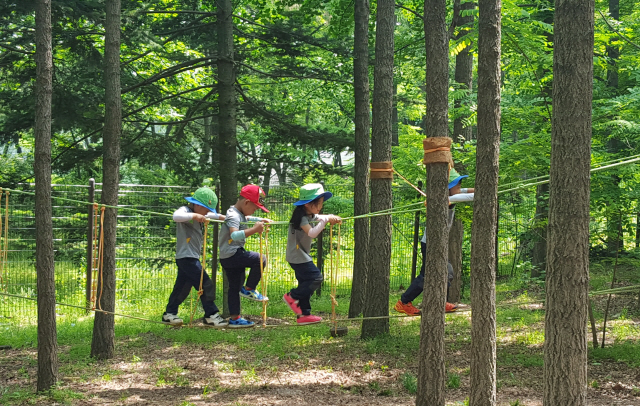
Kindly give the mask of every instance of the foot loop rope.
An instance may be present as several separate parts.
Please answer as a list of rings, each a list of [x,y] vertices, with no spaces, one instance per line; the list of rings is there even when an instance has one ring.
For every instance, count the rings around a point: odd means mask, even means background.
[[[191,314],[190,319],[189,326],[192,327],[194,315],[197,308],[197,304],[203,294],[203,277],[205,272],[206,264],[207,242],[208,232],[208,228],[209,220],[205,220],[203,224],[204,229],[203,236],[203,244],[201,270],[199,288],[197,292],[197,297],[195,301],[195,307],[194,305],[193,296],[191,302]]]

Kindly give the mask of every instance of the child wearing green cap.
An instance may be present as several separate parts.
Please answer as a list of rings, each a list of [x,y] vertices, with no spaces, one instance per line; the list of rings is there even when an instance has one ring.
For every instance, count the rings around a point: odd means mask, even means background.
[[[174,326],[183,325],[183,320],[178,317],[178,308],[188,296],[192,287],[199,291],[200,287],[201,273],[203,293],[200,298],[205,314],[203,320],[204,324],[213,327],[225,327],[228,323],[221,316],[218,309],[213,300],[215,294],[212,281],[206,271],[202,275],[202,265],[200,261],[200,257],[203,245],[203,223],[208,219],[224,220],[225,216],[216,213],[215,207],[218,199],[214,191],[207,187],[197,189],[193,196],[185,197],[189,204],[181,207],[174,212],[173,219],[176,223],[176,263],[178,267],[178,272],[174,287],[167,304],[165,312],[161,318],[164,323]]]
[[[320,215],[324,202],[333,196],[331,192],[325,192],[321,184],[308,184],[301,187],[298,201],[292,204],[295,206],[290,222],[287,242],[286,259],[295,272],[298,286],[283,296],[283,300],[297,316],[297,323],[301,325],[319,323],[323,318],[311,314],[310,298],[314,291],[318,289],[323,281],[323,277],[320,271],[314,264],[310,254],[312,239],[317,237],[323,230],[327,223],[334,224],[341,222],[341,218],[334,215]],[[313,228],[310,223],[314,221],[319,222]]]
[[[408,289],[404,292],[400,299],[396,304],[394,308],[398,312],[414,316],[418,315],[422,312],[411,303],[423,292],[424,282],[426,247],[426,229],[421,242],[421,249],[423,261],[420,273],[412,282]],[[455,204],[462,202],[473,201],[474,195],[474,188],[461,188],[461,181],[469,175],[459,175],[457,171],[452,168],[449,174],[449,206],[447,222],[448,229],[450,230],[455,216]],[[448,302],[448,297],[445,307],[445,312],[453,312],[457,310],[457,305]],[[453,268],[450,262],[447,264],[448,276],[448,284],[450,285],[453,278]]]

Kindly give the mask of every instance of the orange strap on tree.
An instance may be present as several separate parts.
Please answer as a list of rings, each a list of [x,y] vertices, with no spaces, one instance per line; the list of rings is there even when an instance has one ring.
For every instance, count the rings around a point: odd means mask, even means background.
[[[423,139],[423,145],[424,153],[423,164],[425,165],[433,163],[448,163],[451,169],[453,166],[453,162],[450,150],[452,139],[448,137],[431,137]]]
[[[370,179],[393,179],[393,166],[391,161],[386,161],[382,162],[370,162]]]

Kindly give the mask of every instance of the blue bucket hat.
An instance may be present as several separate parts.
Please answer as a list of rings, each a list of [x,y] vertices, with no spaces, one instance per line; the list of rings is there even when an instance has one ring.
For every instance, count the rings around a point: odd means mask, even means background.
[[[452,168],[449,173],[449,181],[448,188],[450,189],[457,185],[461,180],[468,177],[468,175],[459,175],[459,173],[453,168]]]
[[[217,196],[213,190],[207,187],[202,187],[195,191],[194,195],[191,197],[184,197],[188,202],[202,206],[206,208],[211,212],[216,213],[215,207],[217,204],[218,200]]]
[[[301,187],[299,193],[299,200],[292,204],[296,206],[301,206],[305,204],[309,203],[321,197],[326,201],[333,196],[331,192],[325,192],[323,186],[320,184],[317,183],[313,184],[308,184]]]

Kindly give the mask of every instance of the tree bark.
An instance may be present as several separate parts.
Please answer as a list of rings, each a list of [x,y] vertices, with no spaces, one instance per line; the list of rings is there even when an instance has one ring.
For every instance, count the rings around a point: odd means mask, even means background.
[[[416,406],[444,406],[446,376],[444,338],[446,290],[447,281],[448,229],[447,225],[448,197],[448,163],[432,163],[427,165],[427,215],[425,273],[419,357],[418,386]],[[425,121],[426,137],[448,137],[448,90],[449,84],[448,59],[448,34],[446,28],[446,0],[424,0],[424,25],[426,52],[426,117]]]
[[[476,187],[472,233],[471,258],[471,302],[473,313],[471,336],[472,340],[470,406],[492,406],[496,404],[496,302],[495,298],[496,264],[496,245],[498,206],[498,176],[499,170],[501,78],[501,0],[479,0],[478,75],[478,110],[476,168]]]
[[[606,48],[609,59],[609,68],[607,71],[607,85],[612,88],[617,90],[618,86],[618,72],[617,61],[620,56],[620,51],[618,47],[610,44]],[[609,0],[609,11],[610,17],[617,21],[620,19],[619,12],[619,0]],[[618,40],[618,37],[614,37],[609,41],[612,42]]]
[[[35,131],[35,158],[34,167],[36,186],[36,255],[38,324],[37,328],[38,346],[38,362],[37,391],[44,391],[50,389],[56,385],[58,373],[57,340],[55,301],[55,276],[53,236],[51,192],[51,125],[52,79],[53,66],[52,51],[51,0],[38,0],[36,4],[36,82]]]
[[[354,215],[358,216],[369,212],[369,172],[370,134],[369,67],[369,53],[368,34],[370,7],[369,0],[355,0],[354,9],[355,28],[354,33],[354,71],[355,127],[354,194]],[[369,218],[361,218],[354,221],[354,257],[352,286],[349,310],[349,317],[357,317],[363,312],[367,272],[368,273],[367,265],[369,238]]]
[[[106,10],[105,33],[105,123],[103,133],[103,184],[101,198],[101,203],[110,206],[117,206],[118,202],[119,170],[120,158],[121,116],[120,49],[120,23],[121,5],[120,0],[106,0],[105,5]],[[101,297],[100,304],[104,311],[115,312],[116,276],[116,241],[117,209],[106,208],[104,212],[104,228],[102,277],[99,281],[98,288]],[[114,315],[96,312],[94,322],[91,356],[100,359],[109,359],[114,356],[115,346]]]
[[[548,217],[548,198],[549,186],[547,182],[546,184],[538,185],[536,192],[536,210],[533,229],[534,234],[534,240],[532,252],[532,263],[531,276],[532,278],[540,276],[542,271],[546,270],[547,229]]]
[[[472,93],[473,85],[473,55],[470,44],[461,51],[456,56],[454,80],[459,84],[460,88],[468,89],[468,94]],[[459,140],[468,141],[472,139],[472,126],[464,126],[463,120],[468,117],[459,116],[454,119],[453,140],[457,143]],[[457,39],[461,38],[468,34],[472,29],[474,20],[473,15],[465,16],[459,15],[456,20],[459,27],[466,27],[460,31],[456,38]],[[475,6],[475,2],[466,2],[461,5],[460,13],[465,10],[472,10]],[[459,99],[454,101],[454,107],[457,109],[463,106],[463,101]]]
[[[455,218],[451,229],[449,233],[448,248],[448,261],[452,264],[454,275],[452,282],[447,295],[450,303],[457,303],[461,300],[462,280],[462,248],[464,233],[464,228],[461,220],[456,218]]]
[[[374,80],[372,138],[372,162],[380,162],[391,161],[392,118],[395,14],[395,2],[391,0],[378,0],[377,6]],[[388,301],[390,286],[391,236],[391,215],[372,217],[369,240],[369,260],[366,284],[367,298],[364,305],[364,317],[388,316]],[[371,210],[375,212],[392,208],[392,200],[391,179],[371,179]],[[389,332],[389,319],[376,319],[363,321],[361,338],[369,338]]]
[[[553,109],[548,238],[544,368],[544,405],[586,405],[587,366],[587,331],[589,275],[588,268],[589,238],[590,159],[594,30],[594,0],[557,0],[554,20]]]
[[[221,210],[224,214],[228,208],[235,203],[238,196],[237,165],[236,103],[235,79],[234,62],[233,23],[232,17],[233,7],[230,0],[219,0],[217,4],[218,47],[218,83],[219,95],[218,99],[219,111],[219,134],[220,168],[225,168],[220,171],[221,199]],[[228,284],[225,273],[223,273],[223,316],[228,316]]]

